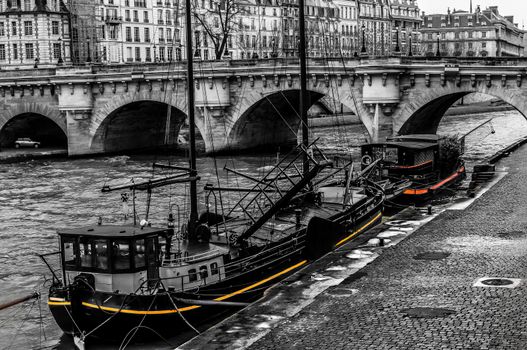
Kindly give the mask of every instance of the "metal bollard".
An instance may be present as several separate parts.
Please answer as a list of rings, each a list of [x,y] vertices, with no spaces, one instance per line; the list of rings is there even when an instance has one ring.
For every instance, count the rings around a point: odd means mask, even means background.
[[[428,215],[432,215],[432,205],[428,205],[427,211],[428,209]]]

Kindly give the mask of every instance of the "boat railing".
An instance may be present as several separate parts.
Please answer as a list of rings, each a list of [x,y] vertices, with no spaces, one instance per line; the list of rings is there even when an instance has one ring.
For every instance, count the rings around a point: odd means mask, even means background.
[[[281,249],[271,249],[267,255],[261,256],[257,259],[245,259],[242,261],[237,261],[236,263],[228,264],[218,268],[218,273],[210,276],[206,275],[202,275],[198,272],[193,276],[200,279],[190,281],[192,275],[188,274],[158,279],[162,281],[180,281],[176,285],[180,286],[180,291],[188,291],[200,287],[204,287],[211,283],[216,283],[225,279],[235,277],[240,274],[256,268],[260,268],[277,263],[291,255],[300,254],[304,248],[304,240],[299,240],[297,244],[290,240],[288,248],[281,245]],[[218,276],[215,278],[211,278],[214,276]],[[195,282],[199,280],[199,284]]]
[[[210,259],[220,254],[218,250],[212,250],[207,252],[199,254],[189,255],[188,252],[183,253],[179,252],[171,253],[169,258],[163,255],[162,266],[179,266],[188,263],[204,260]]]

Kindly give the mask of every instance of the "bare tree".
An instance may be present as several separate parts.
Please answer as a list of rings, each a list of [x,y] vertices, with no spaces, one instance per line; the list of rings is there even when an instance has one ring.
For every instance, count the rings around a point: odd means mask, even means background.
[[[206,0],[201,2],[201,7],[198,0],[193,2],[193,12],[197,22],[210,39],[214,48],[216,59],[221,59],[227,47],[229,37],[239,30],[240,24],[239,20],[244,14],[248,13],[246,9],[251,3],[247,0]]]

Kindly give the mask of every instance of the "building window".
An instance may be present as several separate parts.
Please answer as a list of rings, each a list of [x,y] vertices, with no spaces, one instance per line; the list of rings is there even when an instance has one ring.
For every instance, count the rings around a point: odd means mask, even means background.
[[[139,27],[135,27],[134,30],[134,41],[136,42],[140,42],[140,32]]]
[[[482,38],[486,38],[487,36],[487,32],[483,31],[485,32],[480,33],[482,34]]]
[[[131,42],[132,40],[131,27],[126,27],[126,40],[127,42]]]
[[[13,59],[18,59],[18,48],[17,44],[13,44]]]
[[[52,34],[55,35],[59,35],[59,22],[57,21],[53,21],[52,24]]]
[[[117,33],[116,28],[118,27],[114,26],[110,26],[109,31],[109,33],[110,39],[114,39],[113,40],[117,39]]]
[[[4,36],[5,34],[5,29],[4,22],[0,22],[0,36]]]
[[[141,60],[141,54],[140,47],[136,47],[135,50],[135,60],[136,62],[140,62]]]
[[[14,21],[12,23],[12,29],[11,34],[14,35],[12,36],[17,35],[17,23],[18,22]]]
[[[26,59],[30,60],[34,59],[34,55],[33,44],[31,43],[26,43],[25,46]]]
[[[147,47],[146,49],[145,47],[145,58],[146,62],[151,62],[152,60],[151,53],[151,49]]]
[[[148,28],[144,28],[144,41],[146,42],[150,42],[150,29]]]
[[[53,46],[53,55],[54,59],[59,59],[61,56],[61,44],[59,43],[54,43]]]
[[[482,43],[482,48],[486,48],[486,43]]]
[[[6,59],[6,55],[5,44],[0,44],[0,61],[5,61]]]

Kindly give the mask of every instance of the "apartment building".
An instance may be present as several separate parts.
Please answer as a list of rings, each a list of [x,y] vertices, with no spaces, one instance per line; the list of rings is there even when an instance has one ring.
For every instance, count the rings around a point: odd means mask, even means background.
[[[392,51],[396,53],[397,49],[403,54],[418,54],[420,46],[420,29],[422,22],[419,9],[415,0],[390,0],[390,9],[392,25]]]
[[[48,67],[71,62],[70,32],[69,27],[68,12],[61,0],[0,0],[0,69],[18,69],[38,67]]]
[[[421,29],[422,38],[421,53],[429,56],[437,54],[439,42],[439,52],[441,56],[487,56],[491,57],[514,56],[524,56],[524,32],[514,22],[513,16],[502,16],[499,12],[497,6],[492,6],[482,11],[478,6],[474,11],[448,10],[446,14],[437,14],[425,15],[423,25]]]

